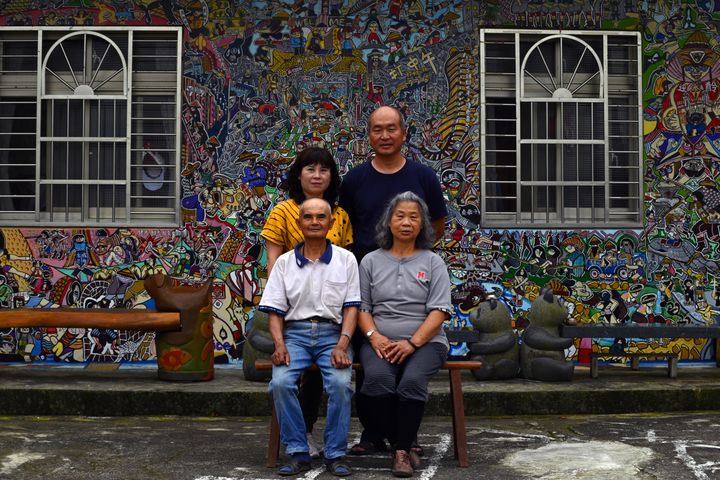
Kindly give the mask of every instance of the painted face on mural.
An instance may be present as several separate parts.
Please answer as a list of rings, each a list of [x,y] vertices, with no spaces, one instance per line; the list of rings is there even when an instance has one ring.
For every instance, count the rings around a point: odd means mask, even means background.
[[[406,133],[401,124],[400,117],[397,111],[388,107],[381,107],[371,115],[369,125],[370,129],[369,134],[369,142],[375,152],[377,158],[381,159],[394,157],[400,153],[404,142],[406,138]]]
[[[301,171],[299,178],[302,190],[307,198],[320,198],[328,187],[331,180],[331,173],[329,168],[318,163],[319,164],[306,165]]]

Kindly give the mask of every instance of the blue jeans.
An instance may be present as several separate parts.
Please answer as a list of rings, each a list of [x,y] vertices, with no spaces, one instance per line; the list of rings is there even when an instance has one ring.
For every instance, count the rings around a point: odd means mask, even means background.
[[[353,390],[351,384],[351,368],[337,369],[331,366],[331,354],[339,339],[340,326],[335,324],[304,321],[285,322],[284,339],[290,358],[290,365],[273,366],[272,379],[269,386],[269,391],[273,399],[280,427],[281,441],[287,445],[287,453],[309,452],[306,430],[300,405],[297,397],[298,391],[297,381],[304,370],[314,363],[319,367],[323,378],[324,389],[328,396],[328,404],[324,437],[324,455],[327,460],[344,456],[346,452]],[[352,360],[352,351],[349,346],[348,355]]]

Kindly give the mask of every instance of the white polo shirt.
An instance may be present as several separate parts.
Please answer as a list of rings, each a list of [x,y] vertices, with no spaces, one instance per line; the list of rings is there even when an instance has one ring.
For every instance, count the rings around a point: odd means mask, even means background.
[[[352,253],[327,241],[327,249],[317,261],[310,261],[301,254],[303,242],[297,245],[294,250],[282,254],[275,263],[264,291],[258,308],[262,311],[276,313],[288,321],[306,320],[315,317],[322,317],[341,324],[343,307],[360,306],[360,293],[357,261]]]

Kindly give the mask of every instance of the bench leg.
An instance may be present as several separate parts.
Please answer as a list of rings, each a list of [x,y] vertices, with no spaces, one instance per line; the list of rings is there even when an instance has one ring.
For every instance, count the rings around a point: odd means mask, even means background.
[[[678,367],[678,359],[677,355],[672,357],[668,358],[668,372],[669,378],[675,378],[677,377]]]
[[[639,365],[640,361],[639,357],[633,356],[635,357],[631,357],[631,369],[634,370],[639,370]]]
[[[468,467],[469,463],[467,447],[467,440],[462,387],[461,374],[460,370],[449,369],[450,385],[450,390],[452,407],[453,435],[455,458],[457,457],[460,467]]]
[[[270,428],[267,455],[267,467],[274,468],[277,466],[277,461],[279,457],[280,445],[280,437],[279,426],[275,408],[274,406],[274,402],[272,402],[272,408]]]
[[[598,357],[592,357],[591,360],[590,366],[590,370],[591,378],[598,378]]]

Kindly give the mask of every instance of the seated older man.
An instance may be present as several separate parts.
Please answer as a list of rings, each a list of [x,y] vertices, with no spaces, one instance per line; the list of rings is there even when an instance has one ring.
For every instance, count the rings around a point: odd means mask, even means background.
[[[347,446],[352,394],[351,377],[352,352],[350,341],[356,325],[360,295],[357,262],[351,253],[326,241],[326,236],[333,222],[330,204],[322,199],[307,199],[300,207],[297,224],[305,240],[278,258],[271,273],[258,309],[269,314],[269,330],[276,347],[271,358],[274,365],[269,389],[278,415],[281,438],[291,456],[290,462],[279,469],[278,474],[292,477],[312,468],[303,416],[297,396],[297,381],[302,372],[314,363],[321,371],[324,387],[329,397],[324,438],[325,465],[328,471],[337,476],[346,476],[352,473],[344,458]]]

